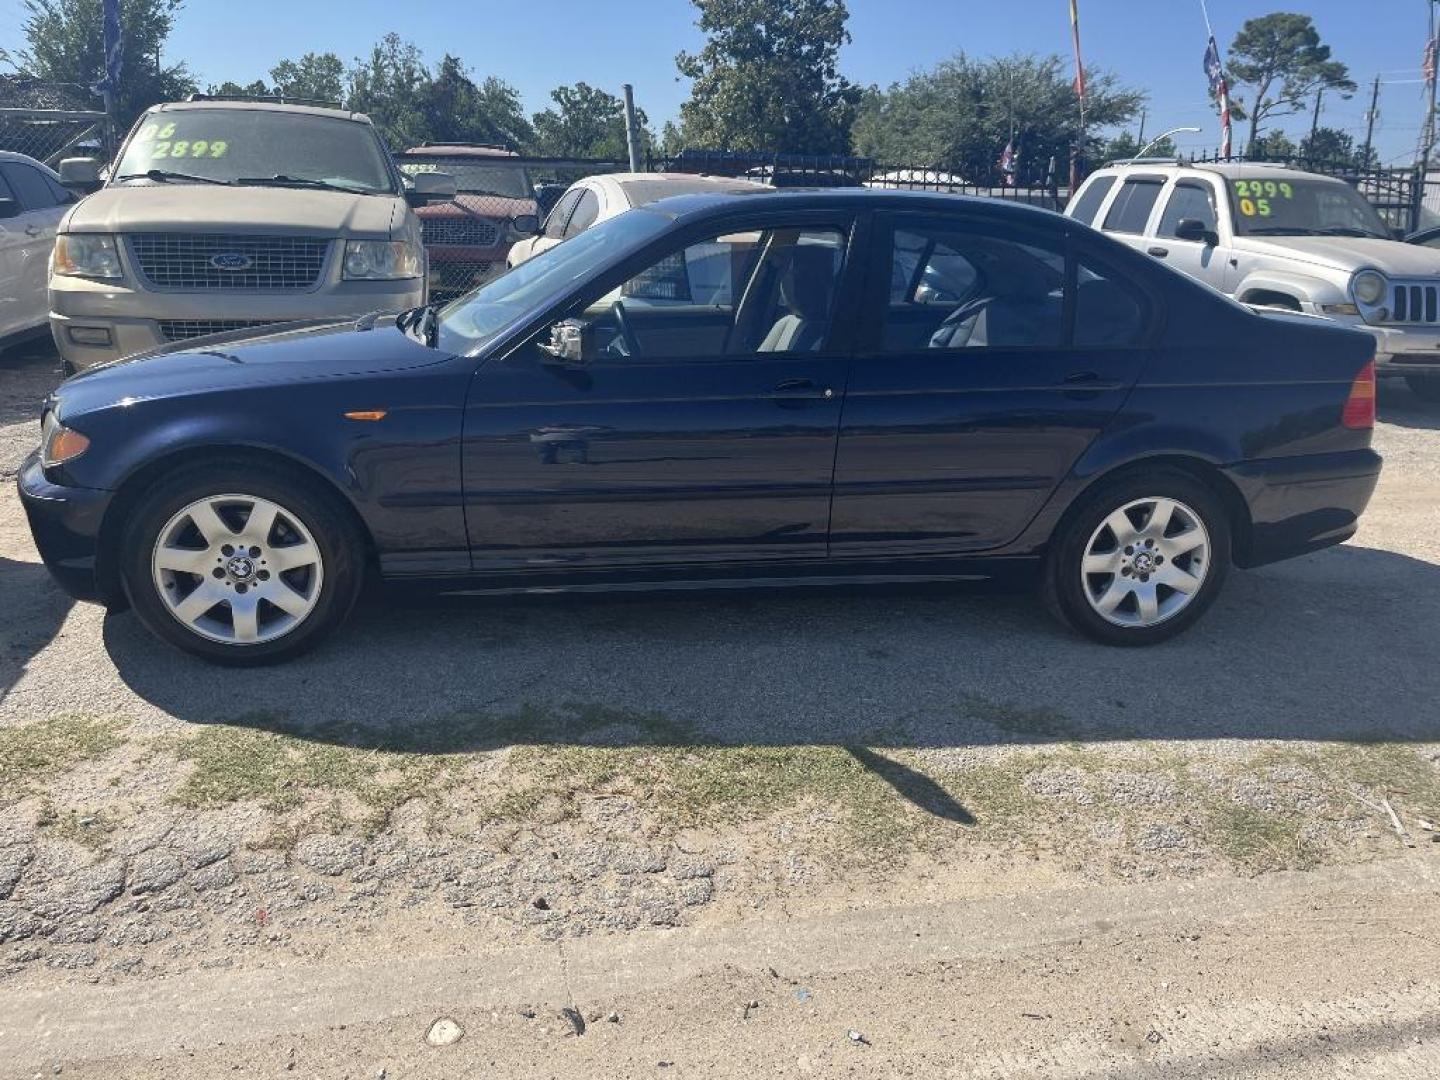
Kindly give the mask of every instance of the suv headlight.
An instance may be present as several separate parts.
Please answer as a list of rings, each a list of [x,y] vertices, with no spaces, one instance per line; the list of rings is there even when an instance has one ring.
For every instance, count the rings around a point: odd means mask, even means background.
[[[56,238],[52,259],[52,267],[55,274],[110,280],[120,279],[123,274],[116,238],[110,235],[79,233],[61,233]]]
[[[421,258],[419,249],[404,241],[350,240],[345,245],[343,278],[354,280],[392,280],[421,277]]]
[[[1362,270],[1353,277],[1351,283],[1351,294],[1358,303],[1371,306],[1381,302],[1386,295],[1388,284],[1387,279],[1376,270]]]
[[[90,446],[90,440],[82,434],[61,424],[52,411],[45,414],[42,425],[41,462],[42,467],[47,468],[73,460],[85,452]]]

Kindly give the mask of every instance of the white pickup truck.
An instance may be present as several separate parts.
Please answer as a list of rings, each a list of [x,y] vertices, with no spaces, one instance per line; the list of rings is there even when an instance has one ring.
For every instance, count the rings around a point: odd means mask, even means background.
[[[1377,374],[1406,378],[1413,391],[1425,401],[1440,402],[1440,251],[1395,240],[1372,205],[1343,180],[1271,165],[1243,163],[1209,164],[1139,161],[1100,168],[1085,181],[1065,210],[1067,216],[1090,225],[1247,304],[1282,308],[1334,320],[1370,332],[1377,340]]]

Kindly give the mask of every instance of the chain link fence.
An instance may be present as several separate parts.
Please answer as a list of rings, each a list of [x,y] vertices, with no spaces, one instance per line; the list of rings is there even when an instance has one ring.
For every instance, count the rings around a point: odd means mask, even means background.
[[[106,115],[95,106],[99,104],[93,91],[77,84],[48,83],[20,74],[0,76],[0,150],[25,154],[53,167],[65,156],[89,156],[104,158],[106,154]]]
[[[452,144],[444,146],[422,146],[396,155],[397,164],[404,174],[443,173],[455,179],[457,192],[453,200],[418,208],[429,265],[430,296],[437,301],[449,300],[505,273],[510,247],[534,234],[567,186],[585,176],[624,170],[627,163],[608,159],[552,158],[519,155],[502,146]]]

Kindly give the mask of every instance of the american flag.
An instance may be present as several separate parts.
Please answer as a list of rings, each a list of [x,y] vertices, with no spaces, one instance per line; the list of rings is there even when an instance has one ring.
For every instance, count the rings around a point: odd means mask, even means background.
[[[1070,15],[1072,26],[1072,37],[1076,72],[1075,87],[1083,112],[1085,95],[1085,78],[1081,56],[1080,31],[1079,27],[1078,0],[1070,0]]]
[[[1016,155],[1012,138],[1006,145],[999,160],[999,168],[1004,177],[1004,183],[1011,186],[1015,186],[1016,174]]]
[[[1211,33],[1205,54],[1203,64],[1209,83],[1210,92],[1219,104],[1221,112],[1221,157],[1230,157],[1232,150],[1232,124],[1227,81],[1224,75],[1223,65],[1216,40]]]
[[[1422,67],[1426,83],[1432,82],[1436,79],[1437,56],[1437,46],[1440,42],[1433,38],[1426,43],[1423,56]]]

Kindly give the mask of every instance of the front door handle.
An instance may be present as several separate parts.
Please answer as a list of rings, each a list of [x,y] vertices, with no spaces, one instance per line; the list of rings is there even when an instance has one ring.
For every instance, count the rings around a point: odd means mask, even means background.
[[[814,380],[806,378],[794,378],[783,380],[776,384],[770,395],[771,399],[784,403],[818,399],[829,400],[834,398],[834,390],[828,387],[822,388],[818,387]]]
[[[1167,248],[1159,246],[1152,246],[1148,248],[1148,254],[1158,258],[1163,258],[1167,257],[1169,253]]]
[[[1070,386],[1078,384],[1094,383],[1100,381],[1100,374],[1094,371],[1081,371],[1068,374],[1062,381],[1066,386]]]

